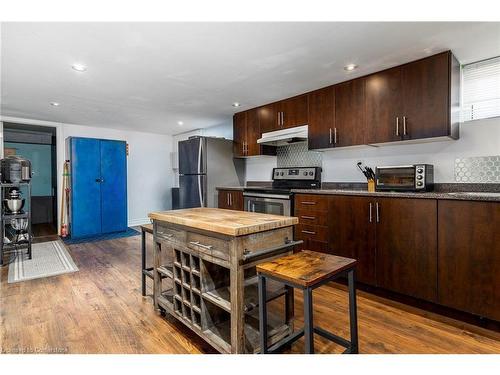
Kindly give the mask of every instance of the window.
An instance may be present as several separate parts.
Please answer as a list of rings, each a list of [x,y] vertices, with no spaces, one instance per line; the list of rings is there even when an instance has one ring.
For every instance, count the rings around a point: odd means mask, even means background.
[[[500,56],[494,58],[466,65],[463,68],[462,121],[467,121],[495,117],[500,116]]]

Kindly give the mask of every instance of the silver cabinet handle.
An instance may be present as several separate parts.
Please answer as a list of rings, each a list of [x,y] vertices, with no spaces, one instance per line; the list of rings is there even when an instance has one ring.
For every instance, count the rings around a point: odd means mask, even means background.
[[[201,247],[206,249],[210,250],[214,247],[211,245],[206,245],[202,244],[198,241],[190,241],[189,243],[193,245]]]
[[[231,207],[232,205],[232,201],[233,203],[232,197],[232,193],[229,193],[229,203]]]
[[[406,136],[407,134],[406,120],[406,116],[403,116],[403,135]]]
[[[334,131],[334,144],[337,144],[337,130],[335,126]]]
[[[399,117],[396,117],[396,136],[397,136],[401,135],[399,133]]]
[[[284,112],[281,112],[281,124],[283,128],[284,125]]]
[[[166,233],[164,232],[160,232],[159,230],[158,234],[166,238],[172,238],[173,236],[173,234]]]
[[[316,233],[316,232],[305,230],[300,231],[305,234],[315,235]]]
[[[332,130],[330,127],[329,132],[329,144],[332,144],[333,143],[332,138]]]
[[[309,216],[301,216],[302,219],[311,220],[315,220],[316,218],[317,217]]]
[[[372,204],[370,201],[369,206],[369,222],[372,223]]]
[[[376,222],[379,223],[380,221],[379,205],[378,201],[377,203],[376,201]]]
[[[308,205],[315,205],[316,203],[317,202],[303,201],[302,200],[301,204]]]

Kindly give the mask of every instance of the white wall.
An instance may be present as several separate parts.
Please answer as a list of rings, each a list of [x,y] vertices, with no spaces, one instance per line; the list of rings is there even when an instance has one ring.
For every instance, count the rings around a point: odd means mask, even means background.
[[[455,141],[433,142],[429,143],[398,145],[378,147],[366,147],[325,151],[323,155],[323,181],[334,182],[366,182],[365,178],[356,167],[356,163],[361,160],[367,165],[374,167],[378,165],[392,165],[414,163],[425,163],[434,164],[435,182],[443,183],[454,182],[454,160],[459,157],[500,155],[500,118],[489,119],[472,121],[461,124],[460,129],[460,139]],[[246,181],[267,181],[271,179],[272,168],[276,166],[276,157],[257,157],[247,159],[246,170]]]
[[[146,215],[152,211],[171,209],[171,189],[174,179],[170,158],[172,150],[172,136],[166,135],[76,125],[8,117],[2,117],[2,121],[45,126],[52,126],[57,128],[58,178],[58,220],[60,220],[60,209],[62,182],[62,166],[65,159],[65,141],[67,137],[74,136],[122,140],[126,141],[129,145],[129,156],[127,160],[128,218],[128,226],[143,224],[150,222]]]

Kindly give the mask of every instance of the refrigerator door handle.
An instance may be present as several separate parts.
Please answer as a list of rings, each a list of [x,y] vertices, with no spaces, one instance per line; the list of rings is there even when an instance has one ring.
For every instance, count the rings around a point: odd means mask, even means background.
[[[202,183],[201,178],[202,180],[202,175],[198,175],[198,189],[200,201],[201,207],[204,207],[203,193],[202,190]]]
[[[201,172],[202,154],[202,140],[200,137],[199,142],[199,146],[198,163],[198,174],[202,173]]]

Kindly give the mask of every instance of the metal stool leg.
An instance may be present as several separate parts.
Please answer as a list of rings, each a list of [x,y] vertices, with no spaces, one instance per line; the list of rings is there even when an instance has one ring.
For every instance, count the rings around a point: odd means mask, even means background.
[[[313,313],[312,289],[307,287],[304,291],[304,325],[305,347],[305,352],[308,354],[314,354],[314,336]]]
[[[266,293],[266,277],[259,274],[258,279],[259,308],[259,322],[260,340],[260,344],[261,354],[268,354],[267,337],[267,309],[266,298],[267,300]]]
[[[350,353],[354,354],[358,354],[358,338],[357,315],[356,295],[355,280],[355,273],[354,268],[348,272],[349,303],[350,325],[350,336],[351,348]]]
[[[146,232],[143,230],[141,230],[141,247],[142,267],[141,271],[142,283],[142,296],[146,296],[146,274],[145,276],[144,271],[146,268]]]

